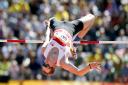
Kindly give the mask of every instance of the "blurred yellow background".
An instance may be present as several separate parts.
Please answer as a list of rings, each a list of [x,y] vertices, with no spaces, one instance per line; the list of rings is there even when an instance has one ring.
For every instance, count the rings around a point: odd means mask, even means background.
[[[73,81],[48,81],[34,80],[28,80],[22,81],[18,81],[14,80],[16,81],[12,80],[14,81],[10,81],[7,83],[0,83],[0,85],[128,85],[128,83],[123,84],[125,83],[115,83],[101,82],[87,82]]]

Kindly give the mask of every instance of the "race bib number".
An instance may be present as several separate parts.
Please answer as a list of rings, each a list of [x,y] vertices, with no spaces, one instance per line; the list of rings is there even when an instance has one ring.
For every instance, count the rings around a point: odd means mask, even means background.
[[[60,29],[58,31],[57,29],[54,33],[54,36],[61,40],[62,42],[66,43],[70,43],[72,38],[71,38],[69,34],[68,34],[64,31]]]

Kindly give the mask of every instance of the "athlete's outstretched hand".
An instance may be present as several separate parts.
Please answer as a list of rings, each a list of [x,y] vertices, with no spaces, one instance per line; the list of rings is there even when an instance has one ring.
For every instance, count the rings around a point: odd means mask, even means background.
[[[101,72],[102,68],[101,69],[101,64],[98,62],[93,62],[89,64],[90,69],[96,70],[100,72]]]

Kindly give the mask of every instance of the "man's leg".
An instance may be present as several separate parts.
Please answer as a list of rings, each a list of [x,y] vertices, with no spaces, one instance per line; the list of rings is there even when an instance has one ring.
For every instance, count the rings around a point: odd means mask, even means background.
[[[87,14],[86,16],[82,17],[79,19],[77,19],[83,23],[83,27],[82,30],[81,30],[73,37],[73,41],[80,41],[87,33],[93,24],[95,19],[95,16],[91,14]],[[77,46],[79,45],[74,45]],[[76,27],[76,29],[77,29],[77,28]]]
[[[82,17],[79,19],[78,20],[82,21],[83,25],[84,23],[83,29],[79,32],[77,33],[78,37],[82,39],[87,33],[90,29],[94,22],[95,18],[95,16],[91,14],[87,14],[86,16]]]

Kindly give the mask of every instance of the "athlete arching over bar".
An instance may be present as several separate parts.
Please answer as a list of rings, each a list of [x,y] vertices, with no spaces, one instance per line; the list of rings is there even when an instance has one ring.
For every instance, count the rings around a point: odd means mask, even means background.
[[[92,14],[87,14],[86,16],[82,17],[79,19],[72,21],[58,21],[54,18],[52,18],[47,21],[46,20],[47,28],[46,35],[46,39],[42,47],[42,52],[43,56],[40,60],[40,62],[42,66],[42,70],[45,74],[49,75],[53,74],[56,67],[58,66],[66,70],[79,76],[82,76],[89,72],[92,69],[101,70],[101,68],[100,63],[96,62],[93,62],[91,63],[87,66],[81,69],[78,68],[71,63],[68,59],[70,57],[76,58],[76,50],[75,46],[77,45],[73,45],[72,41],[75,40],[77,40],[77,41],[83,38],[89,30],[93,23],[95,19],[95,16]],[[52,34],[52,36],[50,39],[50,35]],[[74,39],[73,38],[74,36]]]

